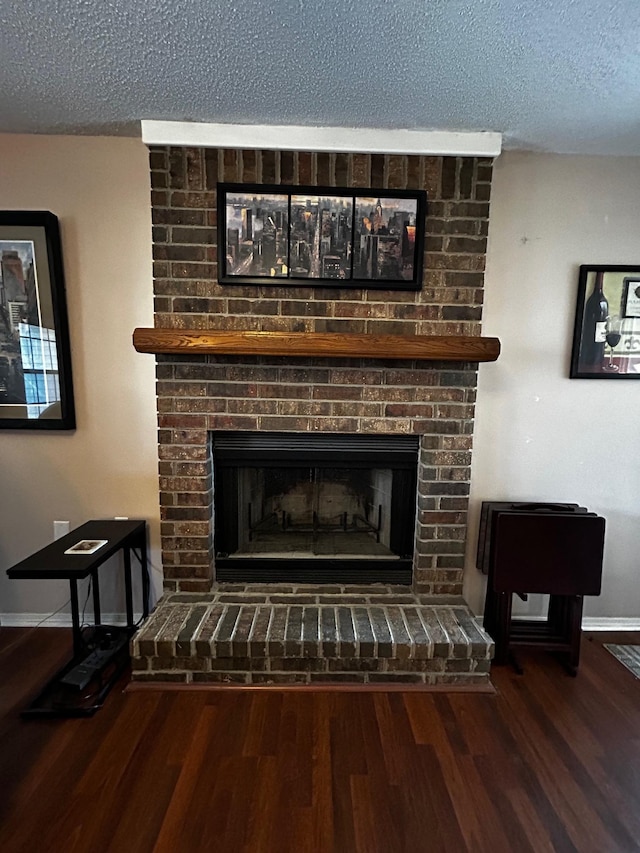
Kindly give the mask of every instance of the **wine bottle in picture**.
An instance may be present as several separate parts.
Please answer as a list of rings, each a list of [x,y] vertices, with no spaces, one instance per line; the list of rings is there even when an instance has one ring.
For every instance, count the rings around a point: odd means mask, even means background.
[[[603,287],[603,272],[597,272],[593,291],[585,303],[585,308],[583,329],[582,360],[587,364],[600,365],[604,358],[606,338],[606,322],[609,308]]]

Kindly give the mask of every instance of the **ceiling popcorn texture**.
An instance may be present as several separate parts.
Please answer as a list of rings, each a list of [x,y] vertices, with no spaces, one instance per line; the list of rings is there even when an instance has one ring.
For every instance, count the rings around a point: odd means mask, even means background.
[[[138,135],[140,118],[231,123],[486,131],[503,132],[505,147],[569,153],[636,155],[640,152],[640,2],[634,0],[333,0],[23,0],[0,0],[0,132],[110,134]]]

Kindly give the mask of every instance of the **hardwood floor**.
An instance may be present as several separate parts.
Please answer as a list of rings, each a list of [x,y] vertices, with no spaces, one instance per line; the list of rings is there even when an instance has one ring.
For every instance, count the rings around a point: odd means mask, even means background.
[[[267,853],[439,853],[443,851],[532,851],[593,851],[599,853],[640,850],[640,683],[601,646],[603,641],[640,642],[640,635],[584,635],[581,669],[574,680],[548,654],[522,655],[526,673],[519,677],[509,668],[494,668],[495,695],[411,692],[300,692],[213,690],[123,692],[125,677],[93,718],[74,720],[21,720],[18,711],[69,653],[70,641],[66,630],[40,628],[33,631],[2,628],[0,632],[0,850],[4,853],[189,853],[196,851]]]

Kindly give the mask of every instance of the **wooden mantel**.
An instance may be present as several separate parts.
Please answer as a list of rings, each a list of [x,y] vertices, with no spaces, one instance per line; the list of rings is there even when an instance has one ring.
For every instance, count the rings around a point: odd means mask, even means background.
[[[488,362],[497,360],[500,350],[500,340],[492,337],[452,336],[405,336],[397,335],[247,331],[194,331],[148,328],[135,328],[133,335],[133,343],[136,350],[142,353],[192,355],[199,354],[306,357],[432,360],[462,362]]]

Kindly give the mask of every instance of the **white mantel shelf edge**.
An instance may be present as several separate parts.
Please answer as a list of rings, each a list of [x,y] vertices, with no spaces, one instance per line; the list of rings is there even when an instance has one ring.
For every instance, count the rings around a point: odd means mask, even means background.
[[[420,155],[497,157],[501,151],[503,134],[491,131],[465,132],[461,131],[339,127],[322,127],[290,125],[255,125],[149,120],[141,120],[141,137],[144,144],[215,148],[287,150],[321,152],[409,154]]]

